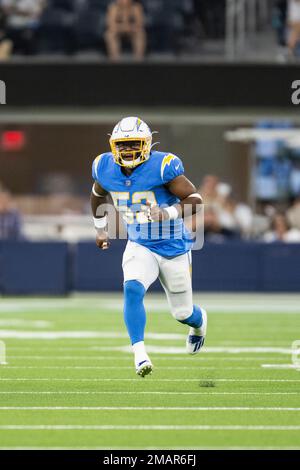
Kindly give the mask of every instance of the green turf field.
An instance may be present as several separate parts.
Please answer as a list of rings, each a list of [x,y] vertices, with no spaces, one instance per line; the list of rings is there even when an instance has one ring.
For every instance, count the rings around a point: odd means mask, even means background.
[[[206,349],[195,357],[186,356],[184,346],[187,327],[176,323],[169,314],[163,297],[148,297],[147,349],[155,367],[154,374],[143,379],[136,376],[125,330],[122,320],[122,296],[80,296],[67,299],[0,299],[0,340],[5,341],[7,352],[7,365],[0,365],[0,448],[147,448],[151,449],[226,448],[300,448],[300,371],[292,367],[291,350],[292,341],[300,340],[300,296],[198,295],[196,299],[208,309],[209,325]]]

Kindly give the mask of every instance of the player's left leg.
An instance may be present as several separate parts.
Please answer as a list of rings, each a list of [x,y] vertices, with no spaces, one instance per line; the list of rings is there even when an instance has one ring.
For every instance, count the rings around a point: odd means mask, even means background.
[[[195,354],[199,352],[204,343],[207,326],[207,316],[206,311],[198,306],[193,304],[193,300],[191,274],[190,252],[172,259],[161,258],[160,263],[160,280],[165,290],[172,315],[178,321],[189,326],[190,329],[186,343],[187,352],[190,354]]]

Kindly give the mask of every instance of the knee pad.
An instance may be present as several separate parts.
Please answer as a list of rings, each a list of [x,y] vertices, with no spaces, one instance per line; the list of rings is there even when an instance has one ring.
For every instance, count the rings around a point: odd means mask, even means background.
[[[186,291],[179,293],[175,294],[173,293],[169,293],[168,297],[171,313],[174,318],[179,321],[182,321],[186,319],[191,315],[193,311],[193,307],[192,296],[190,291]]]
[[[192,313],[191,309],[185,306],[180,306],[176,307],[172,307],[172,312],[171,310],[172,315],[176,320],[181,322],[184,321],[192,315]]]
[[[202,324],[203,323],[203,319],[202,312],[199,306],[194,305],[192,314],[187,318],[179,320],[181,323],[186,324],[190,326],[195,328],[199,328]]]
[[[135,300],[133,299],[138,299],[142,300],[144,297],[145,293],[145,289],[143,285],[138,281],[134,280],[129,280],[124,283],[124,294],[127,300],[130,301]]]

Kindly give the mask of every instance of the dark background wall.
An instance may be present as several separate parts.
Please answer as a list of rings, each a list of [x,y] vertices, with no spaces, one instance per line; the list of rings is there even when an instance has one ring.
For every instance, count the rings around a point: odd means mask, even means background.
[[[213,63],[208,64],[182,63],[178,64],[154,63],[133,64],[86,63],[82,64],[74,62],[64,63],[40,63],[29,61],[25,64],[11,63],[0,65],[0,79],[6,81],[7,91],[7,102],[9,106],[118,106],[123,105],[154,106],[203,106],[240,107],[244,106],[257,107],[263,106],[291,108],[292,81],[300,79],[300,66],[283,64],[272,65],[260,64]]]
[[[49,242],[31,243],[25,242],[13,243],[0,243],[0,294],[12,295],[23,294],[54,294],[59,295],[74,291],[92,292],[103,291],[120,291],[122,287],[122,269],[120,261],[124,249],[125,241],[113,241],[113,248],[105,252],[100,252],[93,242],[82,242],[72,246],[59,242]],[[206,244],[202,250],[193,252],[193,285],[195,290],[203,291],[288,292],[299,292],[300,278],[299,262],[300,250],[300,245],[268,244],[245,243]],[[150,290],[162,290],[157,281]]]
[[[89,194],[91,179],[91,169],[92,161],[98,154],[109,150],[108,135],[115,123],[108,120],[108,124],[46,124],[42,125],[36,124],[18,124],[17,118],[15,123],[8,125],[0,124],[0,140],[4,130],[17,129],[25,132],[25,145],[23,151],[0,151],[1,181],[9,187],[16,194],[30,194],[38,192],[43,178],[47,175],[57,173],[67,174],[75,182],[78,189],[83,194]],[[248,171],[248,157],[247,146],[239,146],[239,152],[235,147],[225,142],[223,133],[234,126],[222,124],[193,124],[171,125],[161,124],[153,120],[150,124],[153,130],[158,128],[159,134],[155,135],[155,139],[160,141],[159,149],[167,151],[171,151],[182,157],[186,168],[186,173],[198,186],[204,174],[211,173],[219,175],[233,184],[238,196],[246,201],[249,176]]]
[[[206,172],[218,174],[233,184],[237,197],[246,201],[248,193],[249,166],[247,146],[229,144],[224,141],[224,130],[243,126],[243,121],[231,123],[229,118],[217,123],[186,123],[179,118],[176,124],[159,120],[161,109],[166,106],[171,114],[181,108],[188,115],[205,107],[216,112],[231,112],[251,107],[253,111],[267,109],[267,115],[273,116],[272,109],[280,107],[288,113],[297,113],[299,108],[291,103],[292,82],[300,78],[300,65],[235,64],[231,63],[207,64],[186,63],[174,64],[151,63],[135,64],[83,63],[69,62],[53,63],[28,62],[0,64],[0,79],[6,81],[7,93],[7,106],[0,106],[0,113],[22,109],[29,113],[38,113],[35,122],[30,124],[23,120],[22,124],[16,120],[8,125],[2,120],[0,131],[15,127],[23,129],[27,135],[25,149],[20,153],[0,151],[1,178],[16,193],[36,193],[41,176],[50,172],[66,172],[77,180],[84,194],[90,182],[90,166],[94,157],[108,148],[107,135],[115,121],[109,118],[101,124],[80,124],[58,123],[40,125],[38,116],[39,112],[71,109],[75,113],[112,110],[120,109],[117,119],[129,113],[128,109],[152,110],[156,116],[149,124],[160,131],[158,138],[162,150],[172,151],[183,157],[188,175],[198,185]]]

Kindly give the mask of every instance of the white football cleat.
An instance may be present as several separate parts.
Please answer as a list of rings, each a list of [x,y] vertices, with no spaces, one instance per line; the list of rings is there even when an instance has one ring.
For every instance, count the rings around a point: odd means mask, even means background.
[[[207,311],[201,308],[201,310],[203,321],[201,327],[196,329],[196,328],[191,327],[186,341],[186,350],[188,354],[194,355],[200,352],[200,350],[204,344],[207,328]]]
[[[147,375],[152,374],[153,370],[153,366],[150,360],[146,359],[137,364],[136,367],[136,372],[138,376],[144,377]]]

